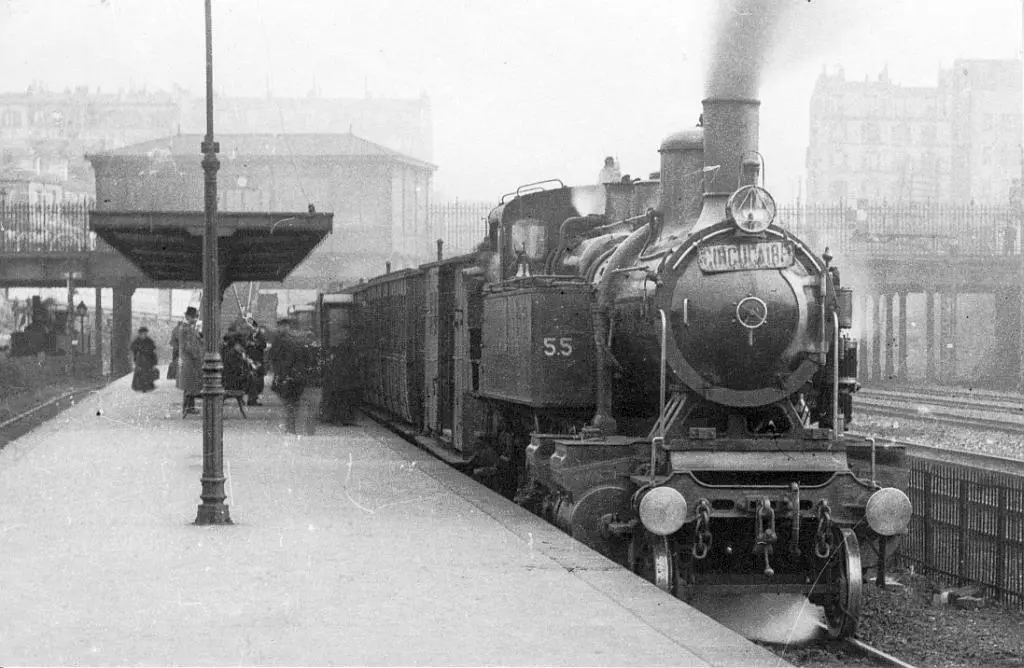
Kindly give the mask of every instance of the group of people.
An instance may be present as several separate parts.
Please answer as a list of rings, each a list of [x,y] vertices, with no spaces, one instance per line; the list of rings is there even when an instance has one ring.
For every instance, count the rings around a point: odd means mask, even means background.
[[[272,345],[268,345],[264,329],[251,319],[230,328],[224,337],[221,350],[223,386],[225,390],[243,393],[249,406],[259,406],[268,370],[273,372],[272,391],[280,397],[285,408],[285,429],[292,433],[298,433],[300,407],[308,390],[321,388],[327,378],[319,413],[309,418],[322,417],[328,421],[349,424],[354,422],[353,408],[358,402],[358,365],[354,351],[335,351],[329,356],[317,344],[311,332],[300,331],[293,319],[283,318],[277,322]],[[175,327],[171,337],[172,358],[167,379],[176,379],[176,385],[184,394],[184,413],[199,413],[195,398],[202,395],[204,342],[198,323],[198,310],[190,306],[185,313],[185,319]],[[157,376],[157,347],[144,326],[130,347],[136,367],[132,383],[133,390],[147,392],[154,389]],[[332,373],[324,374],[325,365]]]
[[[248,333],[240,331],[235,327],[231,327],[223,339],[221,354],[223,365],[223,385],[226,390],[245,393],[247,406],[261,406],[259,399],[264,389],[266,371],[264,367],[264,358],[268,344],[260,326],[252,320],[247,323],[250,329]]]
[[[221,353],[223,365],[223,385],[226,390],[242,392],[250,406],[260,406],[260,396],[264,390],[264,357],[268,345],[263,329],[253,320],[245,322],[249,332],[243,332],[233,325],[224,337]],[[198,326],[198,310],[194,307],[187,307],[183,321],[176,325],[170,339],[172,354],[168,378],[176,380],[176,387],[184,392],[184,409],[186,413],[198,413],[196,398],[202,393],[203,373],[202,369],[204,350],[203,335]],[[134,364],[132,389],[141,392],[153,391],[158,376],[156,346],[146,327],[140,327],[130,348]]]

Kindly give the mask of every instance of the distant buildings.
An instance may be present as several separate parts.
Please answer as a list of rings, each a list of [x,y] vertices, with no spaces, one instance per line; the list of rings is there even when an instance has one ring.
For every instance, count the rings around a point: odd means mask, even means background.
[[[814,203],[833,203],[843,200],[893,203],[934,201],[947,202],[1007,203],[1012,183],[1021,176],[1021,62],[1014,60],[956,60],[951,70],[942,70],[936,87],[908,87],[893,83],[885,70],[875,81],[847,81],[841,69],[835,74],[821,73],[811,98],[809,147],[807,153],[807,201]]]
[[[83,87],[57,94],[34,85],[24,93],[0,93],[0,190],[9,200],[36,203],[52,203],[56,200],[78,200],[92,195],[94,188],[93,175],[83,155],[88,151],[106,150],[175,132],[181,114],[176,94],[135,91],[128,93],[110,93],[92,92]]]
[[[82,87],[58,93],[34,85],[23,93],[0,93],[0,199],[37,203],[91,197],[94,192],[94,176],[84,154],[113,151],[122,147],[185,132],[202,133],[205,129],[205,100],[179,89],[169,92],[134,91],[107,93]],[[380,98],[344,99],[312,95],[302,98],[247,98],[215,97],[216,134],[340,134],[351,133],[408,156],[429,162],[433,155],[432,115],[429,98],[395,99]],[[199,155],[198,143],[189,149]]]

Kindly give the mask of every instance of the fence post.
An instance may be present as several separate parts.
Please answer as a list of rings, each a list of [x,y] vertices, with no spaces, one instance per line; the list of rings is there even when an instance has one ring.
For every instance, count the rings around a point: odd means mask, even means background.
[[[934,553],[934,532],[932,498],[933,500],[933,471],[927,465],[922,469],[923,487],[923,494],[924,506],[923,510],[924,538],[924,553],[921,560],[925,562],[927,567],[934,569],[937,566],[932,561]]]
[[[968,509],[968,480],[961,478],[959,482],[958,527],[958,553],[957,567],[958,585],[963,586],[967,583],[968,559],[967,543],[968,525],[967,513]]]
[[[1007,490],[1004,483],[1000,483],[998,487],[997,516],[996,560],[995,567],[996,571],[995,584],[997,601],[1004,602],[1009,589],[1007,580],[1006,557],[1006,543],[1009,539],[1007,532]]]

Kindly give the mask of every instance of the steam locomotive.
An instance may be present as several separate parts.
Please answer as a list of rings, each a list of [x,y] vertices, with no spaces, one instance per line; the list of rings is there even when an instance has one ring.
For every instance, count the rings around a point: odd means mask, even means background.
[[[488,236],[474,254],[438,260],[415,269],[387,273],[355,288],[365,402],[403,423],[424,443],[592,547],[684,599],[698,592],[800,592],[822,608],[833,636],[849,636],[857,630],[863,572],[891,550],[911,519],[902,450],[846,434],[857,384],[857,344],[850,336],[853,298],[827,252],[820,256],[776,219],[776,205],[761,183],[762,160],[757,152],[758,100],[705,99],[701,126],[669,136],[661,145],[661,180],[569,188],[557,181],[531,184],[505,196],[488,217]]]

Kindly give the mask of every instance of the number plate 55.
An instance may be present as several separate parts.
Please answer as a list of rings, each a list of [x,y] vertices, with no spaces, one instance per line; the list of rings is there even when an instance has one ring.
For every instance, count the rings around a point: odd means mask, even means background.
[[[545,337],[543,340],[543,351],[546,356],[551,357],[560,356],[567,357],[572,355],[573,351],[573,344],[572,337]]]

